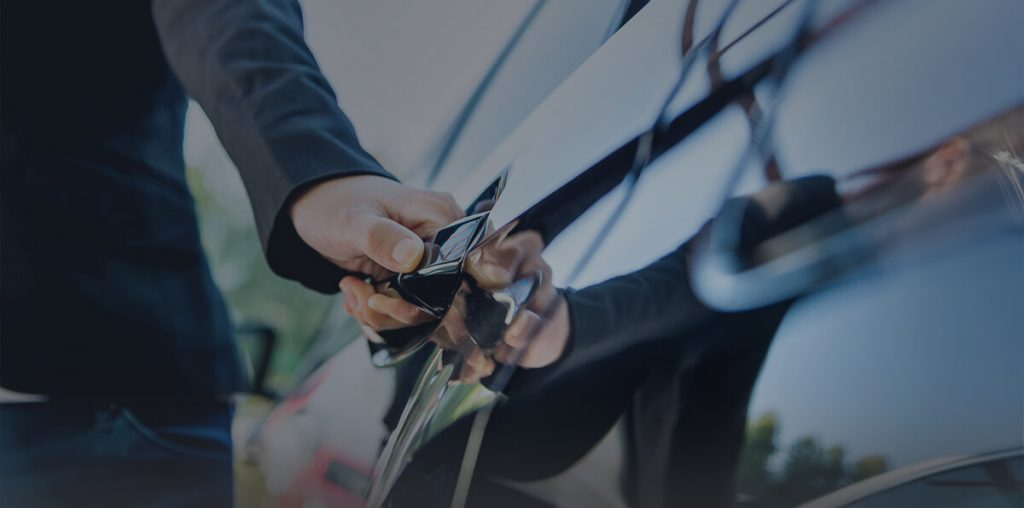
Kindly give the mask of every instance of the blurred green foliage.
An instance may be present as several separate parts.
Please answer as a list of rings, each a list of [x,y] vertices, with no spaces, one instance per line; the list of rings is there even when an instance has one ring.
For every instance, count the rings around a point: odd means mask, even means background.
[[[201,238],[216,282],[224,294],[235,324],[260,323],[270,326],[277,332],[278,344],[272,362],[268,382],[271,387],[291,385],[289,377],[320,328],[333,302],[332,296],[319,294],[305,288],[299,284],[276,276],[269,268],[262,253],[251,212],[236,175],[231,175],[226,185],[222,175],[189,166],[186,173],[195,201],[200,220]],[[240,340],[240,344],[245,348],[246,340]],[[230,172],[232,168],[222,168]]]

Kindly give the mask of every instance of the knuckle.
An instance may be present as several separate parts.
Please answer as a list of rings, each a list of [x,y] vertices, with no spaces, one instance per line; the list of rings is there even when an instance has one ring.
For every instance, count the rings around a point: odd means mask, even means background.
[[[361,245],[361,241],[365,236],[361,230],[365,227],[366,219],[371,211],[362,207],[356,207],[354,208],[342,208],[335,213],[335,223],[331,229],[326,235],[329,246],[336,252],[343,252],[352,249],[353,245]]]
[[[351,229],[357,227],[362,221],[369,210],[364,207],[343,207],[336,211],[335,216],[338,228],[345,230]]]
[[[525,237],[524,241],[530,248],[538,253],[543,250],[544,243],[543,239],[539,233],[535,231],[528,231]]]
[[[385,222],[381,221],[376,221],[369,225],[365,231],[366,243],[368,250],[373,251],[380,251],[387,248],[391,242],[391,230]]]
[[[434,198],[439,208],[446,212],[448,216],[455,214],[461,214],[461,210],[452,194],[445,192],[434,192]]]
[[[512,271],[517,271],[522,264],[527,258],[527,251],[524,246],[517,242],[509,246],[507,261]]]
[[[453,196],[449,192],[435,191],[430,191],[434,197],[439,203],[446,204],[453,204],[454,200]]]

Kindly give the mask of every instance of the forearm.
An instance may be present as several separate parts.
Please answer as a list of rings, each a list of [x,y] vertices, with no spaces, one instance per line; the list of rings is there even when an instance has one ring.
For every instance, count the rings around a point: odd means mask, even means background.
[[[240,1],[234,0],[154,0],[153,15],[163,48],[173,70],[190,95],[202,106],[240,172],[250,196],[261,238],[272,268],[283,276],[298,279],[316,289],[333,292],[342,273],[301,241],[292,224],[287,209],[294,198],[311,184],[334,177],[361,174],[390,175],[360,146],[352,124],[339,108],[335,96],[304,40],[301,13],[295,0]]]
[[[572,320],[572,335],[577,354],[588,349],[626,347],[631,344],[677,335],[709,322],[719,314],[705,306],[696,296],[691,288],[687,260],[693,239],[668,254],[640,270],[605,281],[567,294]]]
[[[518,369],[505,392],[514,398],[524,396],[552,382],[558,383],[565,373],[580,370],[587,372],[590,364],[616,355],[635,346],[666,339],[685,337],[687,332],[708,324],[720,314],[704,306],[696,297],[691,289],[688,274],[687,259],[692,240],[644,268],[579,290],[562,290],[562,294],[568,303],[569,337],[563,356],[552,365],[537,369]]]

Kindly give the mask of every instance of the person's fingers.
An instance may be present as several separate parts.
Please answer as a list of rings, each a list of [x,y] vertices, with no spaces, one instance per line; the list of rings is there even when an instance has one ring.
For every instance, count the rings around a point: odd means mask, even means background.
[[[535,289],[530,299],[526,302],[525,307],[538,313],[543,314],[552,310],[548,308],[558,296],[558,293],[552,282],[553,276],[553,272],[550,266],[540,255],[535,255],[524,261],[520,268],[519,277],[526,277],[535,274],[539,275],[540,279],[540,284]]]
[[[534,231],[524,231],[511,236],[504,240],[503,245],[505,266],[514,280],[538,271],[547,266],[542,256],[544,246],[542,237]]]
[[[385,339],[380,335],[379,336],[378,330],[375,330],[366,326],[362,326],[364,337],[372,343],[386,345],[387,343]]]
[[[399,223],[381,215],[376,211],[368,208],[350,212],[347,222],[348,229],[345,235],[349,241],[354,242],[367,257],[386,269],[394,272],[403,273],[414,270],[421,260],[424,250],[424,243],[417,234]]]
[[[385,331],[398,329],[407,327],[409,326],[386,315],[367,308],[362,310],[358,311],[361,323],[377,331]]]
[[[542,263],[541,253],[543,249],[543,241],[538,233],[531,231],[525,231],[508,237],[495,244],[486,246],[472,256],[467,264],[467,270],[483,288],[500,288],[508,285],[524,272],[523,265],[538,260]]]
[[[503,263],[492,258],[479,258],[481,262],[467,264],[467,270],[474,278],[481,287],[492,289],[502,288],[508,285],[513,281],[514,273]]]
[[[493,373],[495,366],[493,362],[485,356],[479,348],[474,348],[471,352],[464,357],[463,367],[459,377],[460,381],[466,383],[471,383],[479,381],[482,378],[489,376]]]
[[[522,310],[507,330],[502,342],[495,348],[493,355],[496,360],[505,364],[514,364],[527,368],[535,368],[544,367],[556,361],[564,354],[568,339],[569,330],[567,305],[563,300],[551,303],[555,306],[551,315],[546,319],[528,310]]]
[[[500,342],[495,348],[492,354],[494,360],[504,365],[508,365],[516,361],[518,352],[516,349],[504,342]]]
[[[523,253],[517,244],[513,243],[506,244],[503,242],[493,243],[486,245],[469,256],[466,263],[466,270],[482,288],[502,288],[512,282],[520,259]]]
[[[351,276],[346,276],[339,282],[339,287],[344,296],[344,308],[349,314],[355,316],[355,313],[360,304],[358,297],[353,288],[353,284],[359,280]]]
[[[516,363],[517,365],[526,366],[528,351],[519,351],[529,346],[532,350],[532,344],[536,341],[543,340],[542,333],[542,319],[536,313],[523,309],[516,317],[508,328],[502,340],[495,348],[493,356],[496,360],[504,364]]]
[[[557,289],[552,285],[553,271],[542,255],[544,245],[542,237],[534,231],[525,231],[508,237],[501,246],[492,251],[484,252],[476,259],[467,264],[471,274],[483,288],[499,288],[507,286],[516,280],[536,275],[540,276],[540,283],[525,306],[529,309],[541,314],[549,311],[548,306],[557,296]]]
[[[407,226],[421,236],[425,237],[437,230],[463,217],[464,213],[455,201],[451,194],[424,190],[416,190],[400,199],[386,204],[389,213],[401,223]]]
[[[369,307],[373,310],[388,316],[406,325],[415,325],[431,320],[430,316],[414,305],[400,298],[392,297],[379,293],[370,297],[367,302]]]
[[[504,363],[516,362],[519,366],[527,368],[534,368],[548,365],[557,359],[562,349],[559,344],[550,343],[555,340],[549,332],[546,321],[536,314],[528,310],[522,310],[506,333],[501,344],[506,347],[496,348],[496,355],[501,348],[502,358],[497,358]]]
[[[366,324],[365,315],[365,310],[366,302],[361,300],[362,292],[357,291],[358,284],[363,283],[354,277],[349,276],[342,279],[339,286],[344,296],[344,305],[346,312],[362,324]]]
[[[440,227],[448,224],[463,216],[450,194],[411,188],[379,175],[357,175],[332,179],[316,184],[301,194],[291,206],[290,215],[299,237],[322,256],[346,270],[370,275],[379,280],[395,272],[403,272],[415,269],[423,254],[422,238],[428,237]]]
[[[543,250],[544,246],[543,238],[538,231],[526,230],[517,233],[510,238],[515,242],[523,247],[526,252],[532,255],[540,255]]]
[[[536,334],[542,323],[542,318],[532,311],[524,309],[520,311],[506,331],[502,341],[514,349],[520,349],[528,345],[532,335]]]
[[[451,193],[444,192],[431,192],[435,205],[442,217],[449,223],[459,219],[465,215],[464,211],[458,204]]]
[[[565,352],[568,341],[569,330],[568,317],[568,306],[564,299],[559,296],[559,302],[551,302],[555,307],[552,313],[544,319],[538,330],[537,335],[529,344],[520,362],[522,366],[529,368],[535,368],[547,366],[561,358]]]
[[[366,306],[368,299],[376,293],[372,286],[354,276],[345,276],[342,280],[339,286],[346,296],[352,299],[353,305],[357,307],[361,307]]]
[[[345,297],[345,301],[344,306],[347,313],[363,326],[368,328],[379,329],[378,323],[371,323],[371,319],[368,315],[368,310],[366,306],[366,302],[361,302],[358,294],[352,288],[352,284],[343,282],[340,286]]]
[[[345,277],[341,282],[340,287],[346,296],[347,308],[352,316],[363,325],[379,331],[407,327],[407,324],[379,311],[375,310],[369,303],[372,298],[377,295],[375,289],[370,285],[354,277]]]

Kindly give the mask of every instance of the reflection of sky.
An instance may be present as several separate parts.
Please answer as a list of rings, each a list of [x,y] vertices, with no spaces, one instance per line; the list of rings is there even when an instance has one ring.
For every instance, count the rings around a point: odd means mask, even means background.
[[[876,13],[869,11],[847,32],[837,33],[832,42],[827,42],[794,72],[779,126],[780,151],[785,165],[803,171],[826,167],[841,171],[888,160],[925,147],[963,127],[993,115],[1024,99],[1024,60],[1019,56],[1024,49],[1020,20],[1024,18],[1024,2],[1011,0],[976,3],[951,0],[924,2],[910,1],[880,3]]]
[[[454,120],[536,0],[437,0],[430,2],[409,2],[402,0],[302,0],[307,40],[323,71],[334,88],[344,111],[355,124],[362,144],[391,171],[414,185],[422,185],[443,139]],[[454,172],[466,172],[604,40],[619,18],[623,0],[560,0],[547,2],[501,68],[467,126],[462,145],[452,153],[449,162]],[[239,182],[205,118],[195,107],[191,108],[186,139],[188,162],[204,170],[203,176],[243,212],[247,203]],[[208,175],[217,171],[229,175]]]
[[[823,445],[843,444],[851,455],[882,452],[897,464],[937,454],[1021,445],[1024,379],[1024,270],[1019,269],[1024,246],[1018,236],[980,243],[975,249],[901,264],[883,265],[876,273],[803,303],[787,319],[755,397],[753,413],[779,409],[783,445],[806,433],[817,435]],[[1024,19],[1024,3],[1012,0],[977,3],[949,0],[932,2],[885,2],[815,49],[795,71],[787,87],[777,135],[783,169],[794,175],[825,170],[839,175],[926,147],[947,135],[1024,100],[1024,70],[1019,20]],[[676,67],[673,41],[678,33],[680,2],[656,1],[611,40],[492,154],[462,192],[463,199],[512,161],[516,171],[495,215],[500,224],[648,125]],[[648,173],[622,222],[611,232],[580,282],[588,283],[637,268],[676,246],[714,212],[725,176],[747,134],[744,119],[733,110],[658,163]],[[565,277],[622,195],[621,188],[601,202],[552,245],[547,254],[558,276]],[[774,37],[766,34],[760,43],[746,41],[725,68],[735,69],[767,52]],[[697,97],[704,81],[690,83],[684,96]],[[784,32],[793,19],[785,18],[771,29]],[[753,173],[742,184],[748,189],[759,184]]]
[[[1024,99],[1024,65],[1020,64],[1019,21],[1024,15],[1024,2],[1003,1],[980,8],[971,3],[952,0],[940,2],[890,2],[856,20],[819,46],[795,71],[787,87],[777,133],[783,166],[791,175],[825,171],[841,174],[922,148],[960,127],[973,123]],[[681,2],[655,1],[592,58],[490,156],[462,190],[464,200],[513,159],[513,181],[494,213],[498,223],[509,218],[648,125],[677,67],[674,41],[679,32]],[[632,209],[608,239],[582,281],[592,281],[629,270],[653,259],[675,245],[647,232],[668,232],[675,242],[691,232],[714,211],[713,197],[718,194],[740,138],[748,135],[739,122],[715,135],[700,133],[702,146],[682,148],[655,165]],[[552,249],[551,255],[570,264],[613,206],[610,197]],[[793,16],[781,16],[762,27],[764,34],[737,44],[733,61],[750,62],[766,52],[792,28]],[[708,87],[703,73],[696,73],[677,103],[690,103]],[[769,8],[763,7],[739,9],[751,22]],[[725,36],[726,40],[747,24],[735,22]],[[748,176],[747,186],[756,184],[756,175]],[[845,2],[831,2],[832,12]]]
[[[1020,292],[1022,270],[1003,272],[1002,267],[1019,266],[1021,244],[1008,242],[980,245],[974,260],[951,256],[857,282],[804,304],[788,318],[755,401],[755,412],[783,401],[791,404],[780,414],[784,439],[830,424],[852,452],[871,453],[875,433],[884,432],[913,437],[901,457],[943,445],[942,432],[963,436],[963,446],[982,446],[987,438],[1004,435],[1021,422],[1021,400],[1003,400],[990,386],[1021,385]],[[782,163],[792,174],[827,169],[841,173],[916,149],[959,127],[1024,99],[1021,29],[1024,1],[1004,0],[984,2],[905,0],[885,3],[815,50],[793,74],[777,133]],[[305,1],[311,41],[369,149],[395,167],[412,167],[426,156],[487,65],[486,49],[494,55],[529,2],[490,2],[486,9],[459,4],[458,16],[444,15],[445,9],[394,2],[364,2],[377,8],[344,11],[326,0]],[[516,169],[496,216],[508,219],[649,124],[678,67],[676,47],[684,1],[653,0],[649,6],[590,59],[456,188],[456,179],[442,180],[466,202],[512,161]],[[639,267],[674,247],[713,213],[725,176],[747,134],[745,120],[733,109],[653,167],[641,183],[636,199],[580,281],[594,281]],[[613,195],[549,249],[556,274],[566,274],[619,196]],[[793,16],[784,16],[744,43],[723,63],[727,73],[756,59],[784,38]],[[189,161],[198,164],[218,158],[212,135],[198,119],[190,124]],[[729,39],[778,2],[745,2],[724,38]],[[700,73],[684,87],[677,108],[704,94],[708,83]],[[724,2],[701,2],[698,38]],[[226,202],[246,203],[234,174],[221,172],[236,196]],[[448,41],[434,40],[429,31],[458,30]],[[388,25],[397,17],[423,22]],[[531,73],[523,71],[517,82],[529,82]],[[1016,337],[1017,341],[997,346],[996,341]],[[746,181],[747,189],[758,183],[753,176]],[[836,388],[850,388],[843,397]]]
[[[641,268],[653,259],[673,249],[694,233],[713,211],[720,196],[708,189],[720,188],[726,176],[725,168],[731,168],[749,135],[745,115],[737,108],[732,108],[696,134],[665,162],[653,165],[638,184],[633,201],[591,263],[591,268],[585,271],[573,285],[581,287],[615,274],[626,273]],[[621,201],[621,190],[602,203],[604,209],[596,209],[551,245],[546,254],[553,266],[572,266],[589,245],[588,240],[604,225],[611,206]],[[558,276],[567,276],[569,270],[556,271],[556,282],[566,282]]]
[[[770,410],[778,413],[783,446],[805,435],[815,436],[823,446],[843,445],[851,459],[878,452],[888,456],[891,467],[935,456],[997,450],[1022,445],[1024,426],[1024,270],[1019,269],[1024,253],[1024,238],[1019,232],[981,241],[968,249],[909,262],[883,259],[876,272],[805,301],[792,310],[780,330],[757,387],[749,413],[756,416]]]

